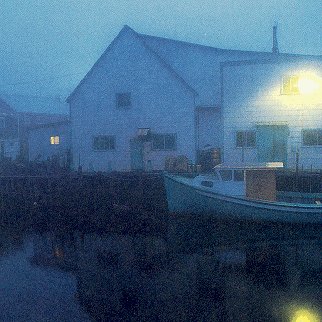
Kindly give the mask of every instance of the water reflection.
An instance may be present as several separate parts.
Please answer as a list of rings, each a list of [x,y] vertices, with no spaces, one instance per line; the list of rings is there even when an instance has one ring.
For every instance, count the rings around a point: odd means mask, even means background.
[[[37,255],[45,253],[37,250],[37,246],[43,246],[44,239],[43,236],[34,236],[29,232],[20,231],[21,235],[16,235],[20,232],[12,227],[8,230],[2,227],[0,231],[1,241],[0,272],[0,321],[55,321],[59,322],[64,321],[90,321],[89,317],[80,307],[75,297],[76,291],[76,283],[75,276],[71,274],[57,269],[58,266],[52,262],[51,265],[35,265],[35,258],[39,258]],[[42,243],[36,242],[41,239]]]
[[[321,258],[318,254],[319,246],[317,241],[305,240],[286,242],[279,244],[250,245],[243,249],[233,249],[225,247],[217,247],[210,252],[189,254],[169,253],[166,241],[160,238],[134,237],[108,234],[85,236],[82,255],[79,262],[79,269],[76,274],[78,285],[79,300],[97,321],[113,320],[152,321],[281,321],[282,307],[288,301],[296,299],[306,303],[317,303],[319,289],[318,280]]]
[[[319,239],[306,237],[295,231],[303,227],[294,228],[291,235],[296,238],[271,239],[265,238],[243,238],[245,231],[239,231],[240,236],[228,223],[216,223],[216,239],[205,239],[201,243],[197,233],[194,237],[194,242],[185,240],[191,232],[179,234],[177,229],[172,231],[178,234],[177,238],[170,234],[162,237],[151,234],[124,234],[109,232],[89,232],[56,230],[39,233],[9,234],[1,234],[1,251],[10,257],[0,257],[1,280],[8,280],[1,287],[0,306],[12,315],[0,315],[0,321],[19,320],[26,312],[13,306],[20,296],[29,315],[24,320],[41,321],[40,316],[51,321],[82,321],[86,319],[75,303],[75,299],[94,321],[290,321],[297,311],[319,313],[318,303],[321,286],[320,274],[322,265]],[[267,226],[264,233],[271,236],[280,235],[274,226],[274,234]],[[32,310],[36,302],[40,303],[40,310]],[[13,283],[18,291],[13,293]]]

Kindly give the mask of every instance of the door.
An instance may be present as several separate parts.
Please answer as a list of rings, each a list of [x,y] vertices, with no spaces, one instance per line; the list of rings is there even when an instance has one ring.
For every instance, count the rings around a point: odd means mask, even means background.
[[[131,170],[144,170],[143,150],[143,143],[140,139],[134,138],[130,140],[130,148],[131,166]]]
[[[288,125],[257,125],[257,138],[258,160],[260,162],[283,162],[285,166],[287,162],[287,141],[289,133]]]

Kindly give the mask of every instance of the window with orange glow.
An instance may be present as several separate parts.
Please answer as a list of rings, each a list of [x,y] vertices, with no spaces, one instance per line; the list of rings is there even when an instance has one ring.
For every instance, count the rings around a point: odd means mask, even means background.
[[[60,144],[60,137],[58,136],[51,136],[50,139],[50,144],[52,145],[56,145]]]

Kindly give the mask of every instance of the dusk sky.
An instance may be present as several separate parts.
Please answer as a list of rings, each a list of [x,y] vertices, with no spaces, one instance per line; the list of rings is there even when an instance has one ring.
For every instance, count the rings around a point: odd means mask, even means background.
[[[178,1],[170,0],[38,0],[0,0],[0,30],[1,34],[0,69],[0,93],[32,95],[53,95],[65,98],[75,87],[126,23],[137,32],[223,48],[262,51],[272,51],[272,26],[278,22],[278,39],[280,52],[322,55],[322,0],[185,0]]]

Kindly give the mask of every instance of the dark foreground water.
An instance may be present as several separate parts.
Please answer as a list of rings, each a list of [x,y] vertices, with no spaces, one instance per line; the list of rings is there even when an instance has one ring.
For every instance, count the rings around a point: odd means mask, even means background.
[[[217,223],[211,227],[198,227],[198,231],[184,229],[182,225],[169,221],[169,233],[164,236],[149,234],[116,233],[102,230],[49,228],[43,229],[3,224],[0,228],[0,321],[197,321],[278,321],[311,322],[320,321],[321,277],[322,260],[321,241],[317,236],[317,228],[310,234],[310,228],[296,227],[285,233],[286,227],[241,225],[233,223]],[[210,229],[213,237],[208,239]]]

